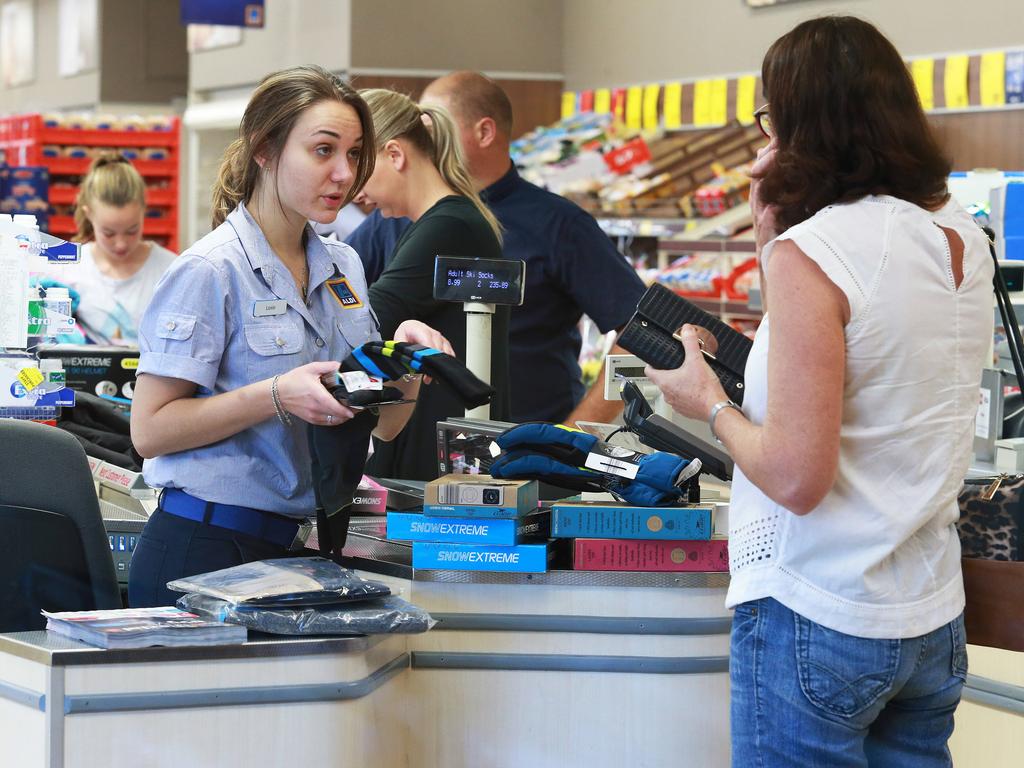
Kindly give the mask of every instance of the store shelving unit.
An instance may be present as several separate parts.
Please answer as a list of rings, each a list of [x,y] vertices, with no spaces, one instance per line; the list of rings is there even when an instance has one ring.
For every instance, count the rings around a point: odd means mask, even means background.
[[[56,127],[47,125],[42,115],[31,114],[0,118],[0,150],[4,150],[9,166],[46,166],[50,176],[49,197],[50,213],[48,230],[59,236],[70,237],[75,231],[73,218],[54,206],[72,206],[78,194],[78,179],[86,173],[92,161],[92,157],[72,157],[63,155],[67,148],[102,149],[165,150],[166,157],[158,159],[128,158],[147,183],[146,200],[147,214],[144,226],[145,235],[160,242],[172,251],[178,251],[178,211],[180,124],[176,117],[168,118],[167,130],[120,130]],[[63,153],[53,157],[53,151]]]

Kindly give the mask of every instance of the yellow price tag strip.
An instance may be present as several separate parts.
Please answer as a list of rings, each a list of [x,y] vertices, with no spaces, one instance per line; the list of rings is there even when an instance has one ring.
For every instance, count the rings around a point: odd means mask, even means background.
[[[634,130],[640,130],[642,127],[642,114],[643,88],[640,86],[633,86],[628,88],[626,96],[626,118],[625,120],[627,128]]]
[[[32,367],[28,367],[20,370],[17,376],[19,382],[24,386],[27,391],[32,391],[44,381],[44,375],[40,372],[38,368]]]
[[[678,82],[666,84],[664,92],[664,104],[663,109],[665,125],[665,129],[679,129],[682,125],[681,105],[682,89],[682,84]]]
[[[643,130],[648,131],[656,131],[659,125],[659,114],[658,107],[660,92],[660,85],[656,84],[644,86],[642,113]]]
[[[756,76],[751,75],[740,77],[737,82],[736,109],[736,118],[741,124],[746,126],[754,124],[754,113],[756,109],[755,103],[756,89]]]
[[[710,120],[713,125],[724,125],[727,121],[728,93],[728,79],[716,79],[712,81],[710,103]]]
[[[562,93],[561,108],[561,118],[565,119],[574,115],[576,111],[576,96],[575,92],[567,91]]]
[[[1006,52],[991,52],[982,55],[980,65],[980,97],[982,106],[1003,106],[1006,102],[1005,77],[1006,73]]]
[[[911,73],[922,107],[926,111],[934,110],[934,59],[915,59],[911,64]]]
[[[969,57],[965,55],[946,56],[944,78],[945,107],[951,109],[965,108],[969,106],[968,91],[968,79]]]

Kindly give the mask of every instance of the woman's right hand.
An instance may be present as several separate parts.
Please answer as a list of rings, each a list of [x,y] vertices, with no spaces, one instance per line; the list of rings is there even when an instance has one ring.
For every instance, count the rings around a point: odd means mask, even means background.
[[[767,172],[774,161],[778,150],[778,142],[774,137],[768,144],[758,150],[757,159],[751,169],[750,174],[751,178],[750,201],[752,211],[757,251],[759,254],[763,246],[781,234],[781,230],[777,220],[777,206],[765,204],[761,197],[760,190],[761,179]]]
[[[278,395],[282,406],[286,411],[311,424],[321,426],[335,426],[343,423],[355,417],[353,411],[339,403],[327,390],[320,378],[324,374],[336,372],[341,365],[336,361],[321,361],[300,366],[280,376],[277,383]]]

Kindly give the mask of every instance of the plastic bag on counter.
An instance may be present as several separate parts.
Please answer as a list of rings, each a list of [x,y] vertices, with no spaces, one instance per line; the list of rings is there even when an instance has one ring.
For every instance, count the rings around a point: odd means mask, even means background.
[[[341,635],[398,633],[405,634],[426,632],[437,623],[426,611],[398,597],[392,597],[344,606],[314,606],[290,608],[271,608],[247,604],[239,605],[205,595],[192,593],[178,599],[177,606],[203,617],[229,624],[237,624],[261,632],[284,635]]]
[[[307,557],[272,559],[247,563],[222,570],[171,581],[166,585],[171,590],[188,593],[198,593],[236,604],[241,603],[258,606],[288,607],[310,605],[333,605],[390,596],[392,591],[386,584],[366,579],[326,558]]]

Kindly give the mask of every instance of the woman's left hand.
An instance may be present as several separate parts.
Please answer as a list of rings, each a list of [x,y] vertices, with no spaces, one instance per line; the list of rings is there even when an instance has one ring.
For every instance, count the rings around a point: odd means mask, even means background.
[[[454,351],[449,342],[442,334],[424,323],[414,320],[408,320],[401,323],[394,332],[394,341],[414,343],[440,350],[446,354],[454,356]]]
[[[661,370],[645,366],[645,374],[662,392],[667,403],[678,413],[686,417],[706,421],[714,404],[728,399],[717,377],[704,358],[700,341],[704,340],[706,349],[711,353],[717,346],[712,339],[705,339],[708,333],[705,329],[690,325],[685,325],[680,329],[685,355],[684,365],[674,370]]]

